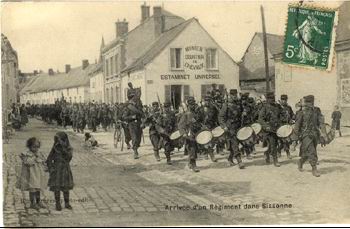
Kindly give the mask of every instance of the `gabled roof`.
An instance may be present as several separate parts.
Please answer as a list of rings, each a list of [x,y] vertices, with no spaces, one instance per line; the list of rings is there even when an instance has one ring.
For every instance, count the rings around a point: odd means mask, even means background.
[[[180,24],[161,34],[159,38],[152,44],[146,52],[145,52],[137,59],[128,66],[121,71],[123,72],[137,70],[143,68],[143,66],[152,61],[169,43],[173,40],[195,19],[193,18],[192,18]]]
[[[19,94],[30,93],[35,93],[47,91],[77,87],[85,86],[89,86],[90,77],[92,73],[96,72],[97,68],[102,66],[98,64],[91,64],[83,70],[82,67],[73,68],[67,73],[57,73],[53,75],[49,75],[45,73],[40,74],[32,78],[23,88]]]
[[[125,35],[121,37],[115,39],[109,43],[105,45],[102,49],[102,53],[106,52],[120,43],[124,43],[126,52],[125,54],[126,64],[123,68],[127,68],[143,55],[154,43],[160,37],[155,35],[155,22],[154,15],[152,15]],[[168,31],[186,21],[182,17],[175,15],[163,9],[162,9],[161,13],[162,13],[164,24],[164,31]]]

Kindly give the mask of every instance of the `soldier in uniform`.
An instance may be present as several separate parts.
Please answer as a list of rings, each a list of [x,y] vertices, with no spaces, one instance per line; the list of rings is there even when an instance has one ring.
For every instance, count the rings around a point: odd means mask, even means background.
[[[174,151],[174,147],[173,143],[170,139],[170,135],[175,131],[176,119],[175,113],[171,109],[171,103],[169,102],[165,102],[164,105],[164,113],[159,116],[157,121],[157,125],[159,125],[163,131],[160,132],[161,139],[161,143],[164,149],[164,152],[167,160],[167,164],[170,165],[172,164],[171,159],[171,152]]]
[[[89,122],[92,129],[92,132],[96,132],[97,130],[97,126],[98,112],[95,104],[92,104],[89,111]]]
[[[78,111],[77,104],[74,104],[70,114],[70,118],[72,121],[72,127],[74,131],[75,132],[76,132],[78,128],[77,125],[78,127]]]
[[[142,103],[140,107],[141,100],[140,102],[140,100],[136,95],[135,91],[131,90],[129,90],[127,94],[128,94],[128,101],[124,110],[123,114],[122,119],[128,123],[128,127],[130,134],[132,142],[132,146],[134,153],[134,159],[138,159],[139,157],[138,149],[140,145],[142,135],[141,120],[144,116],[142,108]]]
[[[187,99],[187,111],[183,114],[181,116],[178,124],[178,128],[180,132],[185,138],[185,149],[187,152],[189,157],[189,161],[188,168],[195,172],[200,172],[196,164],[197,154],[199,150],[198,144],[195,139],[195,137],[200,130],[201,132],[203,118],[198,113],[198,107],[195,100],[191,95]]]
[[[278,162],[277,151],[277,142],[278,138],[276,134],[277,129],[279,125],[280,113],[280,107],[275,101],[275,96],[273,92],[271,92],[266,94],[266,103],[264,103],[262,109],[260,110],[259,117],[259,122],[262,126],[263,129],[265,133],[265,138],[267,142],[268,146],[268,150],[265,153],[266,159],[266,163],[269,164],[270,162],[270,156],[272,156],[274,164],[276,167],[280,167],[280,163]]]
[[[227,139],[229,153],[228,161],[230,166],[234,166],[233,157],[237,160],[240,169],[243,169],[245,167],[242,161],[240,152],[238,147],[239,143],[236,135],[238,130],[241,126],[241,116],[242,112],[240,104],[237,96],[231,95],[223,105],[219,113],[219,122],[221,127],[225,130]]]
[[[325,131],[324,118],[321,112],[320,108],[314,106],[314,95],[309,95],[304,97],[303,105],[303,109],[297,114],[296,119],[294,130],[296,134],[299,138],[301,142],[300,151],[300,159],[298,162],[298,167],[299,171],[303,171],[303,164],[308,160],[312,168],[312,174],[316,177],[321,176],[317,169],[317,162],[318,160],[316,147],[320,139],[320,135],[325,135]]]
[[[153,102],[152,104],[152,108],[149,112],[143,123],[143,127],[145,126],[149,126],[149,136],[153,147],[154,155],[157,161],[160,161],[159,151],[161,146],[160,143],[160,137],[161,139],[160,133],[156,130],[158,129],[159,131],[159,128],[156,128],[157,122],[161,115],[160,107],[158,102]]]
[[[85,113],[84,106],[81,104],[79,104],[77,114],[77,128],[78,132],[84,133],[82,132],[84,132],[85,124],[86,126]]]
[[[198,112],[202,113],[202,116],[204,116],[203,121],[203,125],[209,130],[211,130],[218,126],[218,115],[219,111],[217,107],[211,102],[211,97],[207,95],[206,95],[204,99],[204,104],[199,109],[201,110]],[[209,144],[205,145],[207,146],[200,146],[200,151],[204,152],[204,153],[207,159],[209,154],[212,161],[213,162],[217,162],[217,160],[214,155],[214,151],[213,147],[214,147],[213,143]]]
[[[290,105],[288,105],[287,99],[288,101],[288,96],[284,94],[282,95],[281,96],[281,103],[280,101],[281,110],[280,123],[281,125],[292,124],[294,113]],[[290,154],[290,143],[288,142],[283,141],[279,140],[278,149],[278,155],[280,158],[282,149],[283,149],[286,151],[288,159],[292,159],[292,158]]]
[[[243,127],[250,126],[253,122],[253,108],[250,101],[251,99],[255,100],[252,98],[248,97],[247,98],[248,94],[243,94],[241,102],[242,110],[242,115],[241,120],[242,124],[240,125]],[[242,149],[246,154],[247,159],[251,160],[252,158],[251,154],[253,151],[253,146],[255,145],[251,144],[252,145],[243,144],[243,148]]]
[[[110,112],[108,107],[107,104],[103,104],[99,111],[98,116],[99,119],[102,125],[102,128],[105,130],[103,131],[107,131],[107,127],[109,126],[110,120]]]

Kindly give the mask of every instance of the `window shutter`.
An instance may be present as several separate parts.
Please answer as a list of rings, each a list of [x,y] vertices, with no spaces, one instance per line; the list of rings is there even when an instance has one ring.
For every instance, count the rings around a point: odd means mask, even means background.
[[[186,101],[189,96],[190,88],[190,86],[188,85],[184,85],[183,88],[184,92],[184,96],[183,100]]]
[[[171,85],[165,85],[164,92],[165,90],[165,97],[164,95],[165,101],[170,101],[171,97]]]

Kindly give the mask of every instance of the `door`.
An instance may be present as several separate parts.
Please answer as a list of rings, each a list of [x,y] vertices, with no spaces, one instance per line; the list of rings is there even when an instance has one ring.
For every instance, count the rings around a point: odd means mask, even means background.
[[[175,109],[178,109],[181,104],[182,98],[182,85],[171,85],[171,102]]]

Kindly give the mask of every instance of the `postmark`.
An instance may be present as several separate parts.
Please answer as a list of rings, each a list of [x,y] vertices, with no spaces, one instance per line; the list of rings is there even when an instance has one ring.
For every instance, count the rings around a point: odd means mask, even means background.
[[[310,68],[330,71],[332,67],[334,54],[335,30],[337,24],[338,14],[337,10],[331,9],[325,9],[302,5],[290,5],[288,8],[288,13],[287,26],[285,36],[283,58],[284,63]]]

